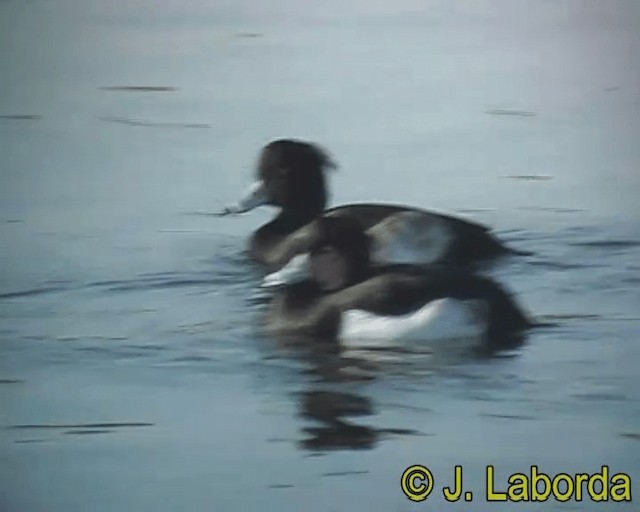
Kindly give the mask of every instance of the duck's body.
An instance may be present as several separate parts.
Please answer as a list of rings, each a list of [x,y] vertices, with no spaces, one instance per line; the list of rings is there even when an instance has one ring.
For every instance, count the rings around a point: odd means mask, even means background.
[[[324,211],[324,217],[349,217],[357,221],[374,239],[376,259],[388,264],[402,263],[411,264],[426,264],[445,263],[459,265],[466,265],[494,258],[513,251],[499,242],[486,226],[443,214],[400,205],[364,203],[338,206]],[[251,238],[250,253],[253,259],[273,269],[281,268],[296,255],[306,252],[314,237],[315,225],[311,222],[290,234],[284,229],[278,229],[278,224],[269,223],[258,230]]]
[[[357,284],[331,293],[322,292],[312,281],[292,284],[275,295],[268,317],[268,329],[281,334],[294,334],[343,342],[358,339],[390,341],[396,339],[425,341],[466,337],[478,338],[495,348],[510,345],[520,332],[531,325],[526,317],[507,293],[493,281],[461,271],[453,271],[442,268],[419,269],[399,267],[379,270],[376,274]]]
[[[371,232],[377,246],[375,250],[384,262],[421,264],[442,263],[467,264],[492,258],[512,251],[499,242],[485,226],[455,217],[403,205],[366,203],[339,206],[326,210],[327,195],[324,169],[334,165],[323,150],[309,143],[290,140],[279,140],[271,143],[263,149],[258,167],[258,181],[238,203],[225,209],[226,213],[242,213],[264,204],[280,207],[280,212],[274,219],[257,230],[251,237],[249,251],[252,258],[272,270],[280,269],[296,255],[307,252],[315,237],[314,221],[322,217],[348,217],[358,222],[363,229]]]
[[[370,266],[371,239],[352,218],[324,218],[316,222],[318,230],[310,255],[310,278],[302,282],[290,284],[275,294],[266,322],[270,330],[277,333],[342,341],[361,338],[391,340],[395,338],[428,340],[472,336],[481,339],[487,347],[497,348],[510,345],[530,323],[509,294],[489,278],[478,276],[464,270],[438,266],[421,267],[410,265]]]
[[[497,255],[506,250],[488,231],[485,227],[440,214],[395,205],[373,204],[357,204],[334,208],[327,211],[324,218],[340,217],[354,220],[366,230],[371,242],[370,262],[377,267],[398,264],[419,265],[446,264],[453,267],[462,267]],[[302,280],[308,276],[308,256],[307,249],[317,236],[318,221],[314,221],[289,237],[283,237],[279,244],[273,247],[271,254],[274,258],[270,265],[275,270],[266,277],[263,284],[267,286],[275,286]],[[254,255],[264,254],[269,251],[256,250]]]

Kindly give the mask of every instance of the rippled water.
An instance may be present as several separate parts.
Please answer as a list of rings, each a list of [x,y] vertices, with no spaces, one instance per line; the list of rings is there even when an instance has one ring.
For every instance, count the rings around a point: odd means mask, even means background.
[[[545,472],[596,472],[604,464],[639,480],[640,396],[640,300],[639,145],[640,123],[638,6],[630,0],[424,2],[332,1],[304,8],[290,0],[272,3],[147,0],[91,5],[74,0],[10,0],[0,3],[0,173],[0,509],[9,511],[116,510],[429,510],[596,509],[594,503],[484,503],[484,467],[494,463],[502,490],[509,474],[536,464]],[[206,215],[236,195],[250,178],[255,153],[262,144],[280,135],[309,138],[327,145],[342,167],[332,176],[333,204],[359,200],[386,200],[445,210],[490,224],[511,246],[534,251],[534,256],[507,259],[489,269],[535,317],[558,325],[533,331],[522,348],[484,361],[454,352],[435,355],[422,348],[335,351],[283,346],[261,333],[265,296],[257,287],[262,274],[243,254],[247,235],[273,213],[265,210],[231,220]],[[407,466],[420,463],[433,469],[437,491],[426,503],[412,504],[402,494],[398,479]],[[473,503],[443,504],[439,488],[450,483],[455,464],[464,465],[465,487],[476,494]]]

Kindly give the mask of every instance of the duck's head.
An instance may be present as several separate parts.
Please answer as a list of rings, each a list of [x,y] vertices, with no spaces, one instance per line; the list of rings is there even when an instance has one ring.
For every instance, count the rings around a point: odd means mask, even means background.
[[[309,266],[312,280],[321,290],[329,292],[338,290],[355,284],[366,278],[370,271],[370,260],[371,240],[356,220],[346,217],[322,217],[316,221],[317,227],[317,235],[309,252]]]
[[[281,208],[283,213],[303,218],[307,222],[324,212],[327,202],[327,193],[325,175],[326,170],[336,167],[327,152],[317,145],[308,142],[290,139],[279,139],[269,143],[261,151],[257,163],[256,180],[237,203],[226,208],[224,213],[243,213],[263,205],[269,205]]]

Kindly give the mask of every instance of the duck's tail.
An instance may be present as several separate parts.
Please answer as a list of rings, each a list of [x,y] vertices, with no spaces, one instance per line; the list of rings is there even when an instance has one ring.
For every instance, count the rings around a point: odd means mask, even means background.
[[[486,248],[485,250],[488,256],[512,255],[523,256],[531,256],[535,254],[534,252],[520,249],[513,248],[500,239],[493,233],[484,232],[486,237],[485,244]]]
[[[528,327],[532,329],[545,328],[554,328],[560,326],[560,324],[556,322],[551,322],[539,321],[535,319],[527,319],[528,323]]]
[[[535,253],[531,251],[514,248],[508,245],[503,241],[498,238],[495,234],[485,233],[485,237],[483,241],[476,240],[472,240],[475,249],[477,252],[479,247],[481,247],[479,256],[487,258],[491,258],[502,255],[527,256],[533,256]]]
[[[516,249],[508,246],[504,246],[506,253],[508,254],[520,256],[532,256],[536,254],[532,251],[528,251],[526,250]]]

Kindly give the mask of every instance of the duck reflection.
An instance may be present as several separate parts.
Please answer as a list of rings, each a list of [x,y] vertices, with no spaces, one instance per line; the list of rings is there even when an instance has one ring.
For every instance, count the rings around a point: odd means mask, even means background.
[[[298,443],[300,449],[317,453],[338,450],[365,450],[375,448],[379,442],[390,436],[423,435],[418,431],[402,428],[385,428],[371,423],[370,419],[377,414],[375,401],[366,394],[366,387],[384,372],[380,360],[369,358],[364,354],[356,355],[335,344],[317,340],[283,338],[277,337],[280,347],[293,357],[305,363],[307,367],[300,371],[304,379],[308,384],[308,389],[294,394],[298,410],[298,415],[313,423],[302,428],[302,437]]]
[[[346,419],[353,417],[371,416],[373,412],[372,402],[369,398],[355,394],[336,391],[321,390],[317,389],[302,393],[300,399],[300,416],[320,422],[320,426],[308,427],[303,429],[307,437],[300,442],[300,447],[307,450],[364,449],[370,449],[376,446],[379,436],[378,430],[374,427],[355,423]]]

